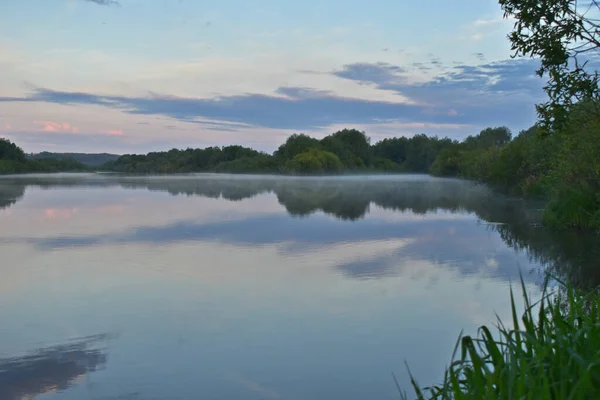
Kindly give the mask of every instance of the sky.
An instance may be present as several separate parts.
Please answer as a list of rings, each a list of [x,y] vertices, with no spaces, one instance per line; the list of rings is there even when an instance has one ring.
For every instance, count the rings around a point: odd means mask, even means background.
[[[240,144],[271,152],[295,132],[322,137],[345,127],[364,130],[374,143],[387,137],[424,134],[461,139],[490,126],[508,126],[515,134],[535,123],[535,103],[544,99],[542,78],[535,76],[538,60],[513,57],[507,37],[514,21],[504,19],[498,0],[381,0],[375,1],[351,0],[255,1],[137,0],[0,0],[3,18],[0,27],[0,136],[14,141],[26,151],[141,153],[179,148]]]

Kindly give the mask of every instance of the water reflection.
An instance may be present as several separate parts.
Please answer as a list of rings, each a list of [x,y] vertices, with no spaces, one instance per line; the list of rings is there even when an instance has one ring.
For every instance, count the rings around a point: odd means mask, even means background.
[[[140,177],[84,175],[0,178],[0,196],[13,202],[7,212],[0,212],[0,271],[0,320],[5,322],[0,330],[0,351],[30,348],[29,343],[56,341],[84,332],[120,331],[119,339],[111,342],[111,364],[81,386],[70,380],[29,379],[53,383],[37,392],[70,385],[70,390],[42,397],[50,399],[115,399],[126,392],[145,399],[235,398],[253,400],[270,396],[285,399],[397,399],[390,371],[409,384],[402,362],[406,358],[421,383],[438,382],[460,329],[473,333],[477,326],[495,321],[494,314],[508,316],[507,280],[518,280],[519,266],[538,269],[535,259],[580,273],[580,282],[591,278],[586,269],[593,264],[586,244],[545,232],[539,225],[538,205],[501,196],[469,182],[417,176],[298,178],[223,176]],[[103,365],[104,360],[80,348],[92,357],[64,369],[76,377],[91,370],[78,365]],[[44,368],[24,367],[25,361],[3,365],[3,374],[27,370],[32,378]],[[50,357],[37,354],[53,371],[57,362],[76,355]],[[527,290],[537,294],[540,276],[528,273]]]
[[[577,285],[588,288],[600,285],[600,275],[595,266],[600,252],[600,239],[596,236],[550,231],[540,226],[540,205],[520,199],[511,199],[493,192],[486,187],[465,181],[417,176],[405,176],[400,179],[390,176],[331,178],[283,178],[268,176],[191,175],[170,177],[148,177],[84,175],[35,176],[0,179],[0,207],[5,207],[21,199],[27,186],[46,188],[61,187],[116,187],[164,192],[177,196],[192,196],[239,201],[272,192],[290,215],[301,218],[320,212],[343,220],[358,221],[367,218],[373,207],[418,215],[430,215],[441,212],[451,215],[470,213],[475,215],[513,249],[526,252],[531,261],[546,266],[547,270],[562,278],[571,277]],[[348,230],[339,225],[325,224],[318,231],[300,224],[294,224],[292,233],[289,220],[275,216],[259,216],[243,220],[207,223],[177,222],[158,227],[138,227],[134,231],[70,237],[66,236],[32,240],[38,246],[49,248],[68,246],[86,246],[110,243],[145,242],[160,243],[185,240],[217,239],[238,243],[277,243],[302,237],[306,245],[355,240],[381,240],[391,238],[409,238],[424,234],[429,239],[410,243],[401,252],[423,255],[436,262],[452,259],[470,264],[473,273],[488,261],[492,264],[502,263],[502,259],[486,260],[487,254],[477,252],[477,244],[463,240],[470,237],[469,225],[455,221],[451,228],[454,232],[434,232],[441,226],[428,224],[427,219],[411,225],[409,221],[398,225],[370,226],[366,220],[358,230]],[[352,277],[384,276],[390,271],[383,255],[380,259],[361,260],[338,266],[340,270]],[[468,251],[457,251],[457,246],[474,246]],[[510,280],[516,276],[503,276]]]
[[[46,188],[52,187],[119,186],[124,188],[166,192],[176,195],[198,196],[236,201],[251,198],[264,193],[275,193],[280,204],[292,215],[302,217],[320,211],[343,220],[357,220],[365,217],[371,204],[395,211],[409,211],[420,214],[441,210],[453,212],[472,212],[488,222],[503,222],[508,219],[523,219],[527,222],[540,216],[528,208],[523,200],[508,200],[483,186],[475,185],[467,181],[448,179],[439,179],[423,176],[408,176],[400,178],[389,176],[353,177],[341,178],[281,178],[270,176],[217,176],[211,175],[163,177],[133,177],[117,176],[106,178],[102,176],[87,175],[69,176],[59,177],[39,177],[7,178],[0,180],[9,190],[18,191],[17,187],[32,186]]]
[[[531,259],[545,266],[545,272],[564,281],[570,279],[575,286],[585,290],[594,289],[600,285],[600,271],[597,266],[600,259],[600,239],[597,235],[589,234],[579,234],[575,232],[546,230],[537,225],[529,225],[512,222],[504,225],[493,226],[493,230],[497,232],[506,244],[515,249],[525,251]]]
[[[18,357],[0,359],[0,400],[20,400],[28,398],[34,398],[39,395],[60,391],[67,389],[77,380],[89,373],[97,370],[105,365],[107,357],[103,350],[91,347],[108,338],[107,335],[98,335],[72,341],[68,344],[39,349],[27,355]]]
[[[13,181],[0,180],[0,210],[9,207],[17,202],[23,198],[25,191],[26,185],[21,183],[17,184]]]

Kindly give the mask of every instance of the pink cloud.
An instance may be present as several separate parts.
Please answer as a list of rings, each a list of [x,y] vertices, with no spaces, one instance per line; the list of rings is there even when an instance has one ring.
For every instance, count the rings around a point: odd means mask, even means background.
[[[42,121],[34,121],[33,123],[36,125],[41,125],[43,131],[48,132],[73,133],[78,133],[79,129],[67,122]]]
[[[125,210],[124,206],[120,205],[110,205],[106,206],[100,207],[100,211],[109,214],[122,214]]]
[[[45,219],[69,219],[79,212],[79,208],[64,209],[52,208],[48,208],[44,210],[44,215]]]
[[[120,129],[111,129],[113,130],[108,130],[104,132],[109,135],[120,136],[124,134],[124,131]]]
[[[7,123],[5,125],[5,129],[7,130],[11,130],[12,128],[11,124]]]

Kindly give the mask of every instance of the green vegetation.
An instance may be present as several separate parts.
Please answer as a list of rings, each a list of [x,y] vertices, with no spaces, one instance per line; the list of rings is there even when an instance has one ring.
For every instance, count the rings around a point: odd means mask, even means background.
[[[372,145],[365,133],[352,129],[343,129],[319,140],[303,134],[293,134],[272,155],[242,146],[211,147],[204,149],[173,150],[139,155],[125,155],[103,165],[106,170],[130,173],[170,173],[203,172],[323,174],[371,172],[406,172],[429,173],[438,176],[459,177],[482,182],[514,195],[540,198],[548,201],[544,215],[544,223],[554,227],[599,230],[600,226],[600,101],[599,74],[585,63],[600,47],[600,23],[592,14],[600,8],[597,2],[582,5],[574,0],[498,0],[506,16],[515,18],[514,30],[509,37],[515,56],[538,57],[541,62],[537,75],[548,78],[545,88],[549,101],[537,106],[540,121],[531,128],[521,132],[513,139],[510,131],[504,127],[488,128],[460,142],[449,139],[422,135],[386,139]],[[23,151],[4,139],[0,144],[0,173],[72,170],[83,166],[71,160],[26,160]]]
[[[204,172],[321,174],[380,172],[407,172],[428,173],[431,165],[441,150],[455,142],[447,138],[441,139],[424,135],[387,139],[372,145],[365,133],[354,129],[343,129],[319,140],[304,134],[292,134],[272,155],[249,148],[240,146],[211,147],[203,149],[170,150],[165,152],[153,152],[146,155],[124,155],[115,161],[105,164],[104,169],[117,172],[134,173],[171,173]]]
[[[296,155],[285,163],[285,169],[293,173],[304,174],[335,173],[342,170],[343,164],[337,155],[333,153],[318,149],[312,148],[304,152]]]
[[[61,153],[45,152],[27,155],[26,156],[28,159],[46,159],[48,158],[60,160],[73,160],[88,166],[100,166],[111,161],[116,161],[120,157],[119,155],[104,153],[89,154],[85,153]]]
[[[210,147],[203,149],[191,149],[181,150],[175,149],[165,152],[152,152],[145,155],[133,155],[129,154],[121,156],[117,160],[104,165],[104,169],[117,172],[146,174],[151,173],[157,173],[161,174],[168,173],[212,172],[249,173],[263,172],[268,173],[277,172],[277,165],[273,156],[247,147],[234,145],[223,147]]]
[[[432,165],[430,172],[438,176],[457,176],[486,183],[515,195],[534,197],[549,200],[545,215],[545,222],[551,226],[587,229],[600,229],[600,119],[587,111],[595,106],[588,103],[580,103],[572,109],[570,118],[559,133],[547,136],[539,135],[539,127],[535,126],[522,132],[513,141],[506,130],[504,140],[488,141],[482,136],[494,134],[500,138],[501,128],[482,131],[480,135],[474,138],[468,138],[461,143],[455,143],[442,151]]]
[[[511,289],[512,326],[508,327],[498,319],[497,336],[486,326],[480,327],[477,337],[461,336],[457,343],[451,364],[446,370],[443,382],[439,385],[421,389],[416,381],[412,380],[417,399],[456,400],[516,399],[547,400],[572,399],[600,399],[600,308],[600,296],[596,290],[583,295],[571,286],[564,285],[555,294],[545,290],[539,302],[531,303],[527,295],[525,286],[522,281],[522,286],[525,310],[521,317],[517,314],[514,297]]]
[[[172,150],[165,152],[155,152],[144,155],[126,155],[104,165],[105,170],[128,173],[167,173],[212,172],[318,175],[323,174],[391,172],[428,173],[436,176],[464,178],[484,183],[512,195],[538,198],[549,201],[544,220],[550,226],[583,229],[600,229],[600,121],[591,110],[595,108],[594,103],[582,102],[571,108],[569,119],[560,132],[550,135],[541,135],[538,124],[521,132],[514,138],[507,127],[486,128],[476,135],[469,136],[461,142],[447,138],[430,137],[420,134],[409,138],[403,137],[388,138],[373,144],[364,132],[352,129],[341,130],[320,140],[303,134],[292,134],[272,155],[242,146],[210,147],[203,149]]]
[[[560,132],[552,135],[540,135],[540,128],[536,125],[521,132],[514,138],[506,127],[486,128],[476,135],[469,136],[461,142],[447,138],[429,137],[422,134],[408,138],[404,137],[387,138],[372,145],[364,132],[352,129],[344,129],[319,140],[303,134],[293,134],[272,154],[237,145],[200,149],[172,150],[141,155],[124,155],[101,166],[106,171],[142,174],[161,174],[201,172],[256,173],[312,175],[350,173],[387,173],[392,172],[429,173],[436,176],[464,178],[484,183],[511,195],[537,198],[548,201],[543,222],[553,227],[597,230],[600,226],[600,118],[596,118],[591,110],[595,107],[593,103],[583,101],[571,109],[569,119]],[[6,140],[0,141],[0,173],[49,172],[85,170],[85,166],[72,159],[28,158],[17,146]]]
[[[590,101],[597,104],[600,100],[599,76],[593,66],[587,64],[597,53],[600,46],[600,21],[597,16],[600,6],[597,1],[558,0],[498,0],[505,17],[511,17],[515,19],[513,32],[508,36],[514,55],[537,58],[541,61],[537,76],[548,76],[548,81],[544,88],[549,100],[536,106],[540,120],[540,128],[545,135],[560,132],[569,121],[573,108],[583,101]],[[590,110],[596,118],[600,117],[600,109]]]
[[[272,154],[237,145],[200,149],[172,150],[165,152],[153,152],[146,155],[124,155],[105,164],[102,169],[121,173],[157,174],[204,172],[253,173],[315,175],[325,174],[391,172],[429,173],[436,176],[464,178],[484,183],[512,195],[548,200],[544,221],[549,226],[565,228],[600,229],[600,119],[593,116],[593,103],[583,102],[572,108],[569,120],[559,133],[544,136],[537,125],[521,132],[514,138],[506,127],[487,128],[461,142],[447,138],[429,137],[422,134],[410,137],[387,138],[372,145],[364,132],[351,129],[344,129],[320,140],[303,134],[293,134]],[[72,159],[28,158],[15,144],[3,139],[0,143],[0,173],[83,171],[87,167]]]
[[[86,166],[72,159],[58,159],[50,158],[28,159],[22,149],[8,140],[0,138],[0,174],[30,173],[41,172],[83,171],[87,170]]]

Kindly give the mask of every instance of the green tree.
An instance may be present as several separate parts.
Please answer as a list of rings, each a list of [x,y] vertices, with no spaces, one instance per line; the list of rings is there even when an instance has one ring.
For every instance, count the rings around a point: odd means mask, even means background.
[[[312,148],[318,149],[322,147],[318,139],[316,139],[304,134],[293,134],[287,138],[285,143],[279,146],[279,148],[275,151],[274,156],[282,160],[289,160],[299,154],[307,151]]]
[[[372,146],[373,156],[388,159],[398,164],[403,164],[406,159],[407,148],[409,139],[405,137],[396,137],[392,138],[386,138],[378,142]]]
[[[553,161],[552,170],[550,171],[552,183],[551,200],[545,211],[545,221],[550,225],[561,227],[592,228],[600,228],[600,118],[590,117],[589,110],[590,105],[580,103],[573,108],[568,122],[563,129],[564,135],[556,135],[563,136],[560,147]]]
[[[0,160],[4,160],[17,161],[21,162],[25,161],[25,154],[23,150],[19,147],[7,139],[0,138]]]
[[[259,155],[259,152],[251,148],[245,147],[238,145],[233,145],[229,146],[222,147],[222,151],[225,159],[224,161],[232,161],[239,158],[254,157]]]
[[[338,172],[343,169],[343,165],[339,158],[334,154],[327,151],[316,149],[309,149],[308,151],[298,154],[292,159],[287,161],[285,167],[288,171],[301,174],[326,173]]]
[[[341,161],[344,167],[349,170],[359,170],[363,169],[372,163],[372,153],[370,144],[370,140],[365,133],[354,129],[346,129],[336,132],[322,139],[320,143],[323,149],[336,155]]]
[[[430,169],[430,174],[437,176],[459,176],[461,173],[460,166],[461,156],[462,158],[461,147],[457,144],[455,144],[442,149],[433,163]]]
[[[364,165],[369,165],[371,161],[371,153],[370,138],[366,136],[365,132],[359,131],[355,129],[344,129],[331,135],[333,138],[338,140],[346,146],[350,150],[352,154],[360,159]]]
[[[548,134],[559,130],[566,124],[571,108],[578,102],[584,100],[593,100],[595,105],[600,100],[599,79],[598,73],[586,64],[591,55],[596,55],[600,46],[600,26],[598,16],[600,9],[600,3],[595,0],[582,1],[574,0],[499,0],[505,16],[515,18],[514,28],[509,37],[515,57],[520,56],[539,57],[541,62],[537,75],[541,77],[547,76],[548,80],[544,89],[550,100],[536,106],[540,121],[542,132]],[[595,108],[596,115],[600,115],[600,110]]]

